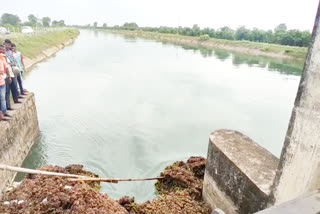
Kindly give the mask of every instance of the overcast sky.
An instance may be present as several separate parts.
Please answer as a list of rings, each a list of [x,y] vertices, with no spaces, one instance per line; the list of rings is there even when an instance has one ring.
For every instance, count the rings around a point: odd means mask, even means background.
[[[286,23],[290,29],[312,30],[312,28],[319,0],[156,0],[67,0],[11,0],[4,4],[0,8],[0,14],[7,12],[15,14],[21,17],[24,22],[29,14],[34,14],[38,17],[48,16],[56,20],[64,19],[67,24],[87,24],[96,21],[101,25],[105,22],[109,25],[113,25],[117,24],[121,25],[125,22],[135,22],[140,26],[191,26],[196,23],[202,27],[207,27],[218,28],[224,26],[229,26],[235,28],[241,25],[245,25],[250,28],[255,27],[263,29],[273,29],[278,23]]]

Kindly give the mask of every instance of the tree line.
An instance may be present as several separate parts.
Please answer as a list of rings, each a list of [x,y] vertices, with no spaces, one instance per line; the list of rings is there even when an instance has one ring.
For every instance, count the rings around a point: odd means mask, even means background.
[[[0,25],[8,27],[12,26],[15,27],[27,26],[36,27],[62,27],[66,26],[64,20],[54,20],[52,21],[50,17],[45,17],[39,18],[32,14],[31,13],[28,17],[28,20],[24,22],[22,22],[20,18],[16,15],[8,13],[5,13],[1,15],[0,21]]]
[[[196,24],[192,27],[177,27],[179,28],[162,26],[160,27],[139,27],[136,23],[132,22],[133,23],[126,23],[121,26],[114,26],[114,28],[118,28],[128,30],[140,30],[152,32],[157,32],[161,33],[174,34],[197,37],[210,39],[211,38],[231,40],[248,41],[268,43],[293,46],[305,47],[309,46],[311,38],[311,33],[308,31],[302,31],[294,29],[288,30],[286,24],[280,24],[272,30],[264,30],[256,28],[249,29],[244,26],[239,27],[235,30],[231,28],[226,26],[218,29],[208,28],[201,28]]]

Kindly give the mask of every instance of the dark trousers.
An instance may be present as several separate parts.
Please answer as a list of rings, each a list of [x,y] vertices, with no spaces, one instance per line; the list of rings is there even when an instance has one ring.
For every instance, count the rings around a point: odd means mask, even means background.
[[[22,77],[21,72],[18,76],[17,74],[17,80],[18,82],[21,95],[25,94],[24,93],[24,91],[22,81]]]
[[[11,81],[10,87],[13,99],[15,103],[18,102],[19,93],[18,88],[17,78],[16,76],[12,78],[12,83]]]
[[[5,94],[6,104],[7,109],[11,109],[10,96],[10,87],[9,80],[8,76],[5,80],[6,90]]]

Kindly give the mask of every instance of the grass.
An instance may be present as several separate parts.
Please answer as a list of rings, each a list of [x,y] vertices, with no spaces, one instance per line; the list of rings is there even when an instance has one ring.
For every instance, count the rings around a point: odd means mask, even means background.
[[[79,31],[75,29],[63,29],[63,30],[43,32],[30,35],[23,34],[19,33],[14,33],[6,37],[8,38],[17,45],[18,50],[22,52],[25,57],[29,58],[33,58],[40,54],[43,51],[51,47],[59,45],[64,42],[70,39],[77,37],[79,33]],[[4,39],[4,37],[0,35],[0,40],[1,44]]]
[[[166,34],[155,32],[138,31],[116,30],[112,30],[113,32],[118,33],[129,35],[137,36],[163,41],[167,41],[177,43],[187,43],[189,42],[194,44],[192,45],[205,46],[211,46],[210,49],[215,47],[220,48],[224,48],[229,50],[233,48],[237,51],[241,52],[241,48],[250,49],[253,55],[257,50],[261,55],[270,56],[271,54],[275,54],[274,58],[275,57],[281,57],[295,59],[302,61],[306,59],[305,58],[307,53],[307,47],[299,47],[279,45],[275,44],[263,43],[247,41],[238,41],[219,39],[211,38],[206,41],[202,41],[197,37],[186,36],[175,34]],[[245,50],[244,50],[245,53],[251,54]]]

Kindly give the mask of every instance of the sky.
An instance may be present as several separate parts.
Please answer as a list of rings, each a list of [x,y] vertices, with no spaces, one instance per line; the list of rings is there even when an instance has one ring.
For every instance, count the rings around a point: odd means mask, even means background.
[[[81,24],[79,25],[91,24],[96,21],[101,25],[106,22],[109,26],[117,25],[121,25],[125,22],[135,22],[140,26],[191,26],[196,23],[201,27],[206,27],[217,28],[227,26],[234,28],[244,25],[250,28],[256,27],[262,29],[272,29],[280,23],[286,23],[289,29],[312,30],[313,25],[319,0],[196,0],[160,0],[156,1],[152,0],[49,0],[10,0],[8,4],[3,4],[0,9],[0,14],[6,13],[12,13],[18,15],[24,22],[29,14],[33,14],[39,17],[49,16],[53,20],[65,20],[66,24]]]

